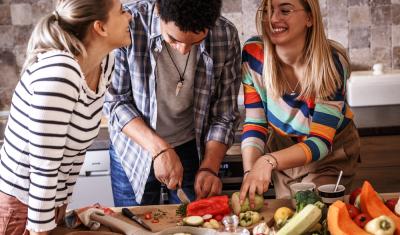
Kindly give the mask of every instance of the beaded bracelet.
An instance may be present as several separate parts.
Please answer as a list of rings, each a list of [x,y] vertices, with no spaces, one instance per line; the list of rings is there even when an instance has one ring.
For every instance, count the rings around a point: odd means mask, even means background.
[[[209,168],[204,168],[206,167],[202,168],[199,168],[197,173],[204,171],[208,172],[212,174],[217,177],[218,177],[218,174],[214,172],[214,171]]]
[[[163,149],[159,152],[153,156],[152,160],[155,161],[157,157],[158,157],[162,154],[171,149],[174,149],[170,147],[167,148]]]

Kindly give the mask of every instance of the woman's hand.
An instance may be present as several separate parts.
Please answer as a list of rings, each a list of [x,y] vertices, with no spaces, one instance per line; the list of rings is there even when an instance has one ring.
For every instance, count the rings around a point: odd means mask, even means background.
[[[267,160],[260,156],[253,166],[250,172],[245,175],[244,180],[241,187],[240,194],[240,202],[242,205],[248,193],[249,197],[250,207],[254,209],[254,203],[255,193],[262,195],[263,193],[267,191],[271,180],[271,175],[273,168],[271,164]]]

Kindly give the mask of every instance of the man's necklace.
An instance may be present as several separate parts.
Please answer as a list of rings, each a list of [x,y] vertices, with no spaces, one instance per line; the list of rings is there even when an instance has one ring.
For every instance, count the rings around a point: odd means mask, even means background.
[[[177,83],[176,89],[175,93],[177,97],[184,84],[183,83],[185,79],[184,78],[184,77],[188,63],[190,56],[190,52],[192,51],[189,51],[186,61],[183,73],[181,74],[178,67],[175,62],[168,48],[168,47],[164,41],[164,45],[167,50],[169,56],[173,64],[176,69],[179,76],[179,81]]]

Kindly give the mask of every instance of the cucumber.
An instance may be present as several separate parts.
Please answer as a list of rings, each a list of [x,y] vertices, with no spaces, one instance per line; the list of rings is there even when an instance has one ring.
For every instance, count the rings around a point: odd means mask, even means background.
[[[183,217],[183,222],[185,225],[194,226],[200,226],[204,223],[204,219],[200,216],[189,216],[184,218]]]
[[[320,208],[313,204],[308,204],[308,205],[304,207],[301,211],[293,216],[276,234],[277,235],[297,235],[302,234],[310,230],[314,225],[318,223],[322,215],[322,212]]]

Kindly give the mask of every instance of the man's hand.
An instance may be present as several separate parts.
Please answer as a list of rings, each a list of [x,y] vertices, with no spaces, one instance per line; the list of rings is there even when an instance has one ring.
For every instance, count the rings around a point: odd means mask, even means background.
[[[168,149],[166,152],[159,156],[154,160],[154,170],[155,176],[160,182],[165,184],[169,190],[175,190],[179,186],[180,188],[182,184],[183,174],[183,168],[181,163],[179,157],[173,149]]]
[[[197,174],[195,181],[195,186],[196,200],[199,199],[212,196],[221,194],[222,188],[222,183],[219,177],[216,176],[209,172],[205,171],[199,171]]]

